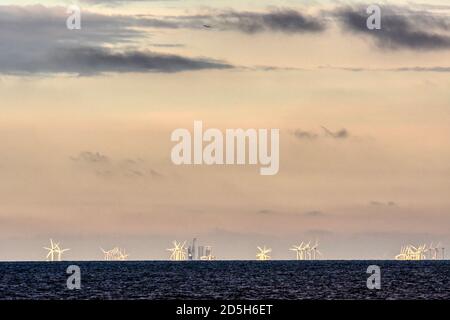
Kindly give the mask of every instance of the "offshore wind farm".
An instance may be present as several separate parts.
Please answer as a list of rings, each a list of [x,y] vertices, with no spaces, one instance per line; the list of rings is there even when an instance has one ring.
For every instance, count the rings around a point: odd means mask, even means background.
[[[74,251],[64,248],[60,240],[49,239],[50,245],[43,247],[46,253],[42,262],[0,262],[0,299],[173,299],[260,299],[418,299],[450,299],[450,284],[446,280],[450,275],[450,261],[445,259],[445,246],[440,242],[401,245],[398,253],[389,259],[379,260],[327,260],[327,245],[318,239],[304,239],[282,250],[290,254],[287,260],[276,259],[277,251],[264,242],[253,247],[254,255],[242,260],[223,259],[210,242],[197,237],[191,240],[174,240],[161,250],[162,258],[134,261],[129,259],[132,248],[125,250],[123,246],[101,247],[97,249],[99,257],[96,261],[74,261],[69,254]],[[365,279],[367,267],[377,265],[382,271],[382,290],[367,290]],[[61,284],[66,282],[66,269],[75,266],[81,270],[82,288],[74,291],[65,289]],[[17,281],[27,284],[27,290],[15,290]],[[276,281],[276,291],[271,284]],[[64,243],[71,243],[64,239]]]
[[[400,244],[399,252],[384,260],[345,260],[327,259],[328,248],[327,243],[317,238],[300,240],[290,246],[273,248],[267,241],[248,248],[255,253],[244,259],[222,258],[220,250],[215,247],[221,245],[195,236],[192,240],[174,240],[161,249],[161,255],[156,258],[133,260],[133,248],[121,245],[97,247],[97,259],[87,261],[73,259],[70,254],[74,253],[73,248],[67,248],[61,244],[70,244],[70,239],[50,238],[49,245],[41,247],[44,251],[41,261],[0,262],[0,299],[188,299],[278,299],[418,299],[450,299],[450,283],[446,280],[450,275],[450,261],[445,258],[445,247],[442,242]],[[369,291],[366,283],[367,269],[376,265],[382,272],[382,290]],[[66,284],[68,269],[77,267],[82,285],[79,290],[66,290],[62,284]],[[18,283],[27,284],[27,290],[16,290]],[[277,254],[289,253],[285,259],[278,259]],[[393,252],[399,249],[392,248]]]
[[[213,246],[200,244],[197,238],[193,238],[189,245],[187,240],[183,241],[172,240],[172,247],[165,250],[169,253],[167,259],[156,259],[158,260],[181,261],[209,261],[220,260],[213,253]],[[440,242],[436,242],[436,244],[430,243],[430,245],[424,244],[416,246],[410,244],[401,246],[400,253],[387,260],[407,261],[440,260],[445,260],[445,248]],[[296,257],[291,260],[306,261],[327,260],[323,253],[319,250],[319,240],[313,241],[301,241],[299,245],[292,245],[288,250],[294,252]],[[59,242],[55,242],[50,238],[50,247],[42,247],[48,252],[44,260],[50,262],[62,261],[63,254],[71,249],[62,249]],[[129,256],[125,249],[116,246],[109,250],[106,250],[100,247],[104,261],[123,261],[128,260]],[[256,260],[261,261],[267,261],[272,260],[272,248],[265,246],[257,246]]]
[[[0,258],[0,299],[353,299],[450,299],[450,263],[446,249],[450,244],[450,99],[450,0],[391,0],[373,4],[360,0],[172,0],[0,0]]]

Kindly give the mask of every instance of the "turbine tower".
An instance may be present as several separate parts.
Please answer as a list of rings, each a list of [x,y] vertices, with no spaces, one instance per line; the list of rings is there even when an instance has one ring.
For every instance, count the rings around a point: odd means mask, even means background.
[[[46,250],[48,250],[48,253],[46,257],[46,261],[55,261],[55,253],[57,261],[61,261],[62,259],[62,254],[65,252],[71,250],[69,249],[61,249],[59,245],[59,243],[55,243],[51,238],[50,241],[50,248],[46,247],[43,248]]]
[[[310,247],[311,241],[309,241],[303,248],[304,260],[312,260],[311,249],[311,245]]]
[[[103,253],[104,255],[104,259],[105,261],[109,261],[110,259],[110,255],[111,255],[110,251],[107,251],[100,247],[100,249]]]
[[[44,249],[49,251],[46,257],[46,261],[54,261],[56,249],[56,247],[52,239],[50,239],[50,248],[46,247],[43,247]]]
[[[318,250],[319,244],[320,243],[316,240],[315,244],[311,247],[312,255],[313,260],[317,260],[317,259],[318,254],[319,256],[323,256],[321,252]]]
[[[296,260],[303,260],[303,252],[302,245],[303,247],[303,242],[301,242],[301,244],[297,246],[295,245],[291,246],[293,247],[288,250],[293,251],[297,252],[296,253]]]
[[[262,261],[270,260],[271,257],[267,254],[269,253],[273,250],[265,246],[262,248],[258,246],[257,248],[259,251],[256,255],[257,260]]]
[[[57,251],[56,251],[58,255],[58,261],[62,261],[62,254],[65,252],[71,250],[67,248],[68,249],[60,249],[58,245]]]
[[[121,260],[122,261],[127,259],[129,255],[125,253],[125,249],[121,249],[118,247],[114,247],[114,248],[108,251],[101,248],[99,249],[103,252],[105,261],[117,261]]]
[[[120,249],[118,250],[119,260],[125,261],[123,260],[127,260],[128,256],[130,256],[126,253],[125,249]]]
[[[402,246],[401,249],[400,254],[399,254],[395,256],[395,260],[424,260],[427,258],[426,254],[433,249],[431,248],[427,248],[426,244],[422,244],[424,245],[421,245],[416,248],[416,247],[412,245]]]
[[[315,244],[311,246],[311,240],[307,243],[301,242],[301,244],[297,246],[298,245],[293,245],[289,250],[297,252],[296,253],[296,260],[315,260],[319,257],[317,256],[322,256],[322,253],[318,250],[319,244],[320,243],[316,240]]]
[[[183,244],[176,242],[178,241],[173,241],[174,248],[166,249],[171,252],[170,259],[170,260],[177,261],[181,261],[186,260],[187,256],[186,253],[186,249],[185,247],[186,241],[183,242]]]
[[[439,249],[441,245],[439,242],[436,246],[435,245],[434,247],[432,242],[430,246],[429,245],[430,259],[435,260],[437,260],[439,256]]]

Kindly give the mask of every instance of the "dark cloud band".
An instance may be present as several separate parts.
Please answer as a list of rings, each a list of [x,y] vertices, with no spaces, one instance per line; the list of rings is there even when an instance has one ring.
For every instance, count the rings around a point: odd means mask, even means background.
[[[162,72],[169,73],[210,69],[229,69],[234,67],[230,64],[212,59],[190,57],[139,50],[136,42],[147,34],[143,31],[139,31],[134,28],[142,22],[139,18],[132,16],[122,16],[104,15],[82,11],[82,30],[69,31],[65,26],[65,22],[68,16],[64,7],[47,7],[40,5],[34,6],[0,6],[0,73],[7,74],[71,73],[83,75],[90,75],[107,72]],[[116,46],[124,46],[128,49],[110,49]]]
[[[450,26],[448,17],[434,16],[425,12],[413,12],[405,8],[382,7],[382,26],[380,30],[369,30],[366,25],[367,15],[363,7],[347,7],[337,10],[336,15],[344,30],[374,39],[377,46],[381,48],[393,50],[403,49],[420,50],[429,50],[450,49]]]
[[[64,49],[55,52],[51,58],[52,64],[48,66],[49,71],[55,71],[76,72],[82,74],[87,74],[105,72],[163,72],[170,73],[193,70],[214,69],[228,69],[233,68],[231,65],[217,61],[203,58],[190,58],[177,55],[164,54],[151,52],[133,51],[117,52],[104,48],[83,47],[83,48]],[[53,66],[55,70],[50,70]]]
[[[404,8],[382,7],[382,30],[370,30],[366,28],[367,15],[364,7],[341,7],[313,16],[292,9],[275,9],[264,12],[212,11],[206,14],[186,16],[104,15],[83,10],[82,15],[82,30],[70,31],[65,28],[67,13],[65,7],[27,6],[12,6],[2,5],[0,9],[0,73],[16,74],[29,73],[61,73],[96,74],[104,72],[177,72],[210,69],[229,69],[235,67],[229,63],[208,58],[199,58],[145,51],[139,49],[138,43],[147,36],[150,29],[198,29],[218,32],[223,31],[232,31],[250,34],[265,32],[278,32],[288,34],[324,34],[331,15],[343,29],[359,35],[373,39],[378,47],[391,50],[405,49],[427,51],[450,49],[450,23],[447,16],[437,15],[424,11],[412,11]],[[438,72],[447,72],[447,69],[439,69]],[[419,68],[415,71],[426,71]]]

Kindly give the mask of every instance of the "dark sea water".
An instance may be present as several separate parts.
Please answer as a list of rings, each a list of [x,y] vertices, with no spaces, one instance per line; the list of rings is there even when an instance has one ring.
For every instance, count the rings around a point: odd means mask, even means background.
[[[0,263],[0,299],[237,299],[450,299],[450,261],[418,261],[414,262],[386,261],[234,261],[160,262],[149,261],[136,262],[70,262],[48,263],[42,262]],[[67,277],[66,268],[73,263],[81,268],[81,290],[68,290],[66,284]],[[366,272],[368,265],[378,265],[381,269],[381,290],[369,290],[365,284],[369,276]]]

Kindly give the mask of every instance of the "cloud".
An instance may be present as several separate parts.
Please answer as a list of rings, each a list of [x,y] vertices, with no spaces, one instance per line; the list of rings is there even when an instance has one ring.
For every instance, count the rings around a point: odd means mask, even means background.
[[[293,133],[294,136],[299,139],[313,140],[319,137],[319,135],[313,132],[309,131],[305,131],[300,129],[296,129]]]
[[[258,214],[267,215],[275,214],[275,211],[268,209],[262,209],[257,212]]]
[[[164,175],[153,169],[150,169],[149,173],[152,178],[163,178],[164,176]]]
[[[70,157],[73,163],[77,164],[78,168],[88,172],[94,174],[98,177],[105,178],[121,177],[134,178],[146,178],[159,179],[164,178],[164,175],[158,171],[152,168],[150,168],[146,161],[140,158],[129,158],[116,160],[99,152],[85,151],[76,156]]]
[[[325,24],[320,18],[309,16],[297,11],[289,9],[277,9],[266,13],[240,12],[232,11],[209,17],[207,23],[224,30],[235,30],[250,34],[267,31],[290,33],[320,32],[325,30]]]
[[[72,73],[84,75],[91,75],[106,72],[164,72],[168,73],[209,69],[228,69],[233,67],[229,64],[204,57],[198,58],[140,50],[137,42],[147,35],[143,30],[138,31],[135,27],[139,25],[140,19],[133,16],[105,15],[83,11],[82,20],[82,30],[68,30],[65,26],[67,15],[64,7],[47,7],[40,5],[31,6],[0,6],[0,73],[9,74],[41,74]]]
[[[322,217],[327,215],[327,214],[321,211],[317,210],[312,210],[314,211],[308,211],[304,213],[303,212],[303,216],[310,217]]]
[[[348,67],[334,66],[326,65],[324,66],[319,66],[318,69],[324,69],[337,70],[353,72],[429,72],[442,73],[446,73],[450,72],[450,67],[444,66],[433,66],[429,67],[415,66],[410,67],[386,68],[376,68],[354,67]]]
[[[174,43],[154,43],[149,45],[155,47],[172,48],[181,48],[186,46],[184,44]]]
[[[118,6],[117,5],[129,4],[135,2],[135,3],[142,2],[166,2],[179,1],[177,0],[79,0],[83,3],[95,5]]]
[[[82,10],[82,30],[67,30],[65,25],[68,15],[64,6],[48,7],[41,5],[20,6],[16,5],[1,5],[0,10],[0,74],[52,74],[65,73],[83,75],[93,75],[111,72],[115,73],[134,72],[159,72],[170,73],[211,69],[226,69],[239,68],[227,62],[216,60],[209,57],[192,57],[145,50],[142,46],[158,49],[179,47],[179,44],[151,43],[149,36],[154,29],[194,29],[219,31],[233,31],[251,34],[266,32],[278,32],[288,34],[298,34],[307,33],[324,34],[328,21],[322,14],[310,15],[293,9],[274,9],[264,12],[224,10],[211,10],[204,14],[171,16],[103,14]],[[430,50],[450,48],[449,24],[444,15],[440,16],[424,11],[417,11],[406,10],[404,16],[398,13],[399,9],[392,7],[383,8],[382,30],[367,31],[365,8],[345,7],[330,11],[346,30],[373,38],[379,47],[394,49],[405,48],[419,50]],[[422,67],[400,68],[397,71],[438,72],[449,72],[447,67],[426,68]],[[297,70],[296,68],[262,67],[254,67],[259,71]],[[334,138],[346,138],[347,132],[335,133]],[[308,138],[308,136],[299,134],[299,138]],[[103,1],[91,0],[91,4]],[[352,72],[364,70],[352,68]],[[212,28],[204,28],[207,24]]]
[[[295,10],[289,9],[273,9],[266,12],[258,12],[227,10],[214,10],[205,14],[178,16],[163,16],[141,15],[137,23],[142,26],[157,28],[177,28],[196,29],[220,31],[235,31],[249,34],[253,34],[265,32],[279,32],[288,34],[309,33],[320,33],[326,29],[326,22],[319,16],[311,16]]]
[[[119,174],[124,176],[133,177],[147,177],[157,179],[162,178],[165,176],[154,169],[148,167],[147,163],[141,158],[137,158],[135,159],[127,159],[120,161],[117,165],[115,169],[116,174]]]
[[[370,37],[374,40],[377,46],[384,49],[397,50],[401,49],[420,50],[435,50],[450,49],[450,34],[449,36],[450,25],[447,17],[435,15],[425,11],[412,11],[405,7],[382,7],[381,30],[369,30],[366,24],[368,16],[363,6],[350,7],[340,8],[335,13],[344,30],[357,34]]]
[[[322,127],[323,132],[322,134],[314,132],[315,131],[310,131],[299,129],[297,129],[293,131],[291,131],[291,134],[296,138],[300,140],[308,140],[312,141],[321,138],[344,139],[350,138],[350,134],[348,130],[344,128],[334,132],[330,130],[323,126]]]
[[[372,201],[368,204],[371,206],[378,207],[397,207],[397,204],[395,202],[391,201],[385,202],[376,201]]]
[[[344,139],[349,137],[349,133],[346,128],[333,132],[331,131],[325,127],[321,126],[324,131],[327,137],[329,137],[337,139]]]
[[[51,54],[48,61],[44,61],[33,68],[26,71],[32,72],[66,72],[87,75],[105,72],[162,72],[171,73],[184,71],[208,69],[226,69],[233,68],[231,65],[217,61],[204,58],[189,58],[178,55],[157,53],[149,51],[136,51],[130,50],[122,52],[118,52],[105,48],[82,47],[78,48],[66,48],[57,50]]]
[[[441,66],[427,67],[421,67],[417,66],[415,67],[404,67],[392,69],[391,69],[387,71],[407,72],[429,72],[446,73],[450,72],[450,67]]]
[[[72,160],[77,162],[94,163],[109,163],[109,161],[110,161],[108,157],[98,152],[94,152],[86,151],[85,152],[81,152],[78,156],[75,157],[71,157]]]
[[[318,210],[314,210],[308,211],[301,213],[299,213],[295,211],[277,211],[270,209],[262,209],[257,211],[257,214],[270,216],[271,215],[276,215],[280,217],[282,216],[288,218],[296,218],[301,216],[306,217],[316,218],[321,217],[328,216],[328,214],[322,211]]]
[[[239,69],[249,71],[259,71],[263,72],[280,71],[286,72],[289,71],[304,71],[308,70],[304,68],[290,67],[275,66],[265,65],[256,65],[254,66],[240,66]]]

